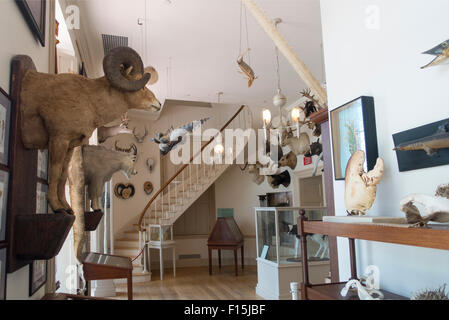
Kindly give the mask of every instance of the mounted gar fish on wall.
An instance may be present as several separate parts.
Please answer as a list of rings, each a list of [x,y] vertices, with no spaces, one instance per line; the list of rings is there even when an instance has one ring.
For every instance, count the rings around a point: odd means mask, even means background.
[[[441,64],[449,58],[449,40],[446,40],[435,47],[425,52],[422,53],[436,56],[431,62],[420,68],[422,69]]]
[[[449,164],[449,118],[441,121],[430,124],[393,135],[393,138],[397,155],[398,163],[400,172]]]

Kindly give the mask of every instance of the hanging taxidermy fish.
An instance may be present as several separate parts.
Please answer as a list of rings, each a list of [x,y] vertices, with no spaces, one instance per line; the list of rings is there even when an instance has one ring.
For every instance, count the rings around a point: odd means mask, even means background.
[[[133,185],[131,184],[129,184],[117,183],[114,188],[114,194],[119,198],[124,199],[128,199],[132,197],[135,193],[135,189]]]
[[[436,56],[431,62],[420,68],[422,69],[441,64],[449,58],[449,40],[446,40],[435,47],[425,52],[422,53]]]
[[[248,79],[248,87],[251,87],[252,84],[257,77],[256,77],[254,72],[250,66],[246,63],[244,62],[243,57],[246,53],[246,52],[240,55],[237,60],[237,63],[240,69],[242,74]],[[249,49],[248,49],[247,52],[251,50]]]

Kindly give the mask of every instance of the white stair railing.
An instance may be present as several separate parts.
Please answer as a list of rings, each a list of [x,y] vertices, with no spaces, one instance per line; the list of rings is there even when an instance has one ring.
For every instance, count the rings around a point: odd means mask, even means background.
[[[187,208],[187,204],[204,192],[206,186],[216,179],[216,176],[229,164],[225,164],[225,151],[221,155],[221,161],[218,165],[215,160],[210,164],[193,164],[192,160],[200,154],[193,155],[188,164],[182,165],[172,177],[159,189],[148,203],[140,214],[138,223],[139,233],[139,248],[143,249],[150,237],[148,225],[172,225],[175,221]],[[251,112],[247,106],[241,106],[231,119],[223,126],[220,132],[230,128],[235,129],[237,128],[245,130],[252,127],[252,119]],[[145,252],[140,260],[143,267],[145,273],[148,260]],[[216,141],[218,134],[211,139],[201,148],[200,153],[211,143]],[[220,142],[225,146],[225,138],[223,135]],[[233,160],[236,157],[234,145],[233,156]]]

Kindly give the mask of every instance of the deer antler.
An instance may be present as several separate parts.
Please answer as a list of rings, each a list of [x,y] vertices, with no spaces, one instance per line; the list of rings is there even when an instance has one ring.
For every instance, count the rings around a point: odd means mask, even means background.
[[[144,141],[144,140],[148,134],[148,132],[146,126],[145,127],[145,132],[143,136],[138,136],[136,133],[136,126],[133,130],[133,134],[135,138],[138,141],[136,142],[143,143]]]
[[[128,129],[129,120],[128,115],[128,113],[124,113],[126,114],[122,115],[121,120],[120,127],[123,128]]]
[[[310,88],[307,88],[300,92],[300,93],[302,96],[307,98],[313,101],[318,107],[318,109],[321,109],[325,107],[326,106],[322,106],[312,93]]]

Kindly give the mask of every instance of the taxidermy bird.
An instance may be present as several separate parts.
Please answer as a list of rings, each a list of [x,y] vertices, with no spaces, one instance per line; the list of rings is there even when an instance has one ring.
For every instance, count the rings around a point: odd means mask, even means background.
[[[348,162],[345,175],[345,203],[348,215],[365,215],[367,210],[371,208],[375,200],[377,189],[377,185],[380,181],[383,175],[384,169],[384,163],[382,159],[378,157],[375,167],[367,173],[364,171],[363,166],[365,162],[365,151],[357,150],[351,157]]]
[[[205,123],[205,122],[211,118],[205,118],[198,121],[194,121],[188,124],[183,126],[176,129],[172,127],[164,134],[160,132],[156,134],[156,137],[151,140],[159,145],[159,148],[162,155],[166,155],[174,148],[179,144],[185,143],[185,140],[188,135],[193,132],[193,130]]]
[[[440,185],[437,189],[435,196],[433,196],[422,194],[417,194],[409,195],[400,201],[401,210],[406,214],[407,223],[412,224],[412,227],[419,227],[426,226],[430,221],[442,223],[446,223],[449,222],[449,184],[444,185]],[[422,216],[419,210],[415,205],[415,203],[422,205],[427,216]]]
[[[422,53],[436,56],[431,62],[420,68],[422,69],[438,65],[445,61],[449,58],[449,40],[447,40],[433,48],[425,52]]]

